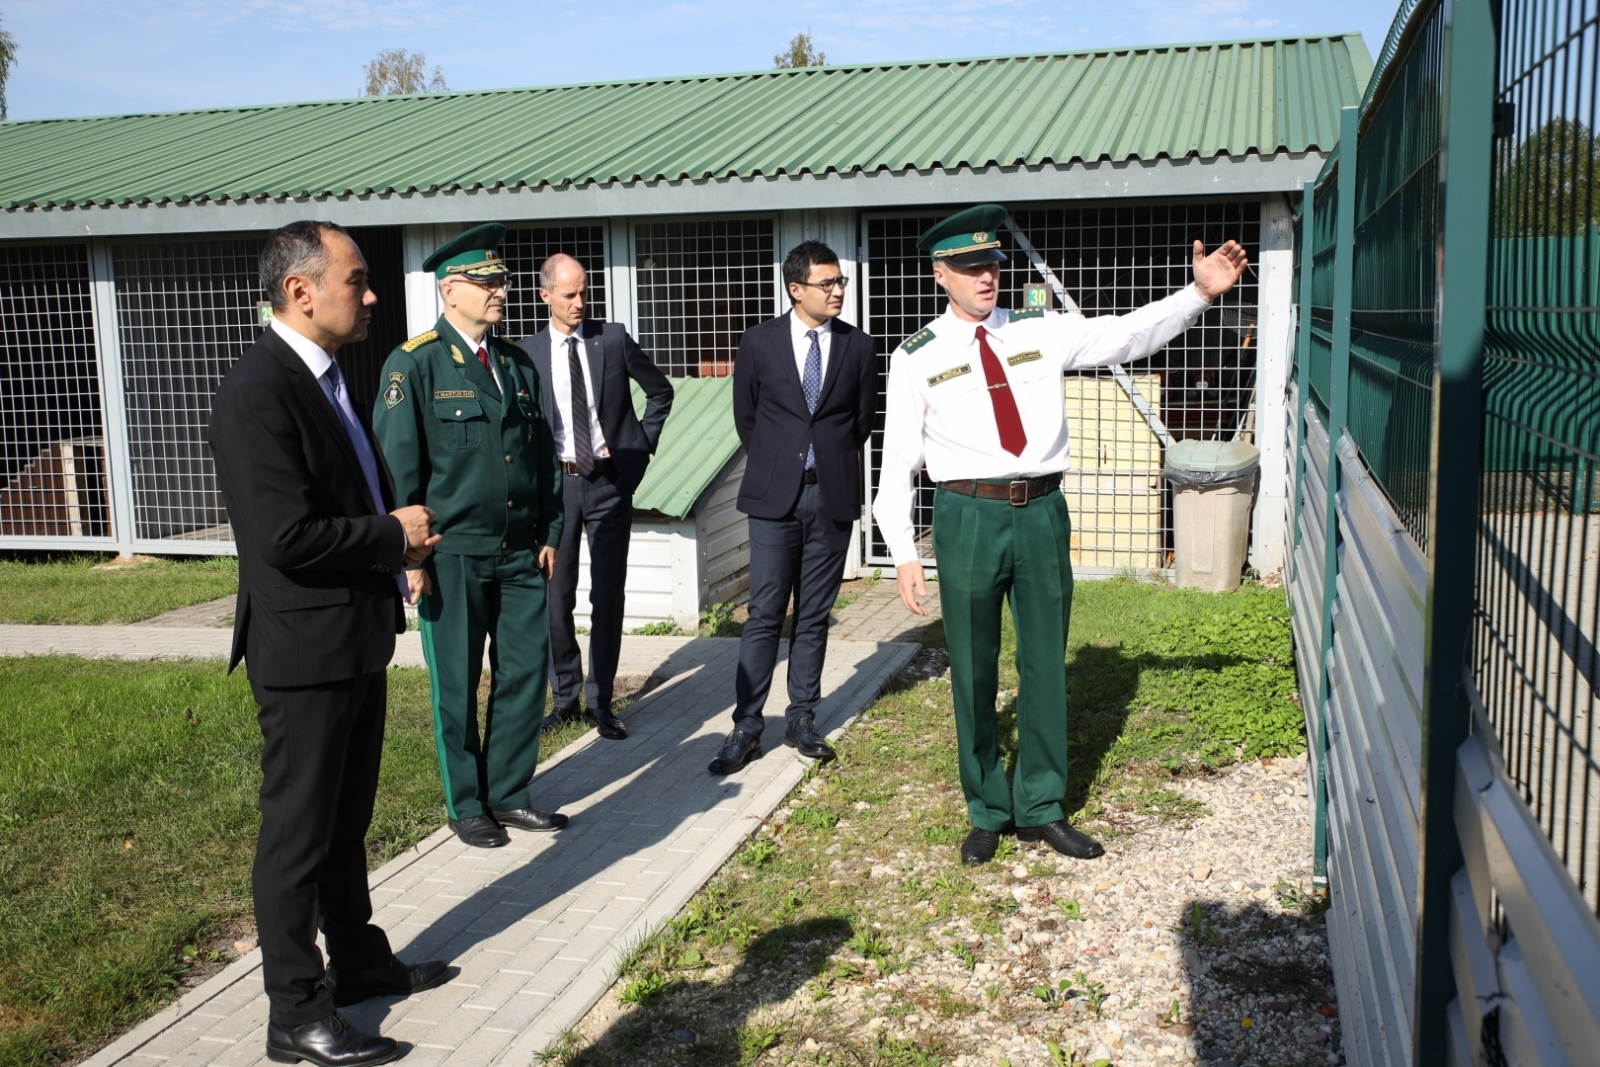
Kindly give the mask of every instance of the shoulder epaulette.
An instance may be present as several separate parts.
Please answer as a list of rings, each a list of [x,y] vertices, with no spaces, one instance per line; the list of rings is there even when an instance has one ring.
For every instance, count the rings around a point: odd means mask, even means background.
[[[1032,308],[1028,309],[1014,310],[1009,313],[1008,321],[1016,321],[1043,317],[1046,309],[1042,308]]]
[[[423,345],[438,338],[438,332],[431,329],[409,339],[401,345],[402,351],[412,352]]]
[[[902,342],[901,348],[908,353],[913,352],[934,339],[935,335],[930,329],[924,328]]]

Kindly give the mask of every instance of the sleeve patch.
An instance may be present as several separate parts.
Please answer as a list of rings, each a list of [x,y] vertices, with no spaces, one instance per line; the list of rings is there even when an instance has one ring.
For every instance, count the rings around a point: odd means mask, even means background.
[[[1041,318],[1046,314],[1046,309],[1042,308],[1028,308],[1030,309],[1014,310],[1009,312],[1008,321],[1018,321],[1037,318]]]
[[[908,353],[913,352],[934,339],[935,335],[930,329],[924,328],[901,343],[901,348]]]
[[[438,338],[437,330],[429,330],[411,338],[402,344],[402,350],[409,353],[414,351],[423,345]]]
[[[935,386],[952,379],[971,372],[971,364],[964,364],[957,367],[952,368],[930,377],[927,380],[930,387]]]
[[[389,384],[383,395],[387,410],[392,410],[406,399],[402,386],[404,375],[397,371],[389,374]]]

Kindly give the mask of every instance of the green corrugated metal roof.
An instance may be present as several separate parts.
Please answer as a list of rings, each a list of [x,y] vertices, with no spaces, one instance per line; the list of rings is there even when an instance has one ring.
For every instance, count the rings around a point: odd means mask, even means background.
[[[655,455],[634,495],[634,508],[655,511],[677,518],[687,517],[696,500],[740,448],[734,423],[732,377],[714,378],[674,378],[675,397]],[[636,413],[644,414],[644,395],[637,385],[631,383]]]
[[[7,208],[249,200],[259,198],[341,196],[639,181],[1056,163],[1326,150],[1337,139],[1339,107],[1359,103],[1373,64],[1359,33],[1313,37],[1100,49],[1075,52],[619,81],[596,84],[0,124],[0,203]]]

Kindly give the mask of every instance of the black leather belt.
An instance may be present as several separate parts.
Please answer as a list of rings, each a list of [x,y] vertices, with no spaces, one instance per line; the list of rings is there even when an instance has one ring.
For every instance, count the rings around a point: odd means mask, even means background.
[[[937,483],[939,489],[960,495],[984,499],[1005,500],[1015,506],[1025,506],[1033,500],[1058,491],[1062,480],[1060,472],[1028,479],[1007,480],[988,480],[976,479],[954,480]]]
[[[609,458],[597,458],[594,462],[593,473],[597,474],[610,475],[617,471],[613,460]],[[563,474],[574,477],[580,476],[576,462],[562,460]]]
[[[817,484],[817,474],[815,468],[804,470],[802,477],[802,483],[806,485]]]

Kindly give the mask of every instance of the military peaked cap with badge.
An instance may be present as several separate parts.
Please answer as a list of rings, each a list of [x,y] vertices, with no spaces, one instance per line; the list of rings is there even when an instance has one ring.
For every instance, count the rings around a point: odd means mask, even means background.
[[[1008,216],[1007,209],[1000,205],[986,204],[970,208],[942,220],[922,235],[917,244],[919,251],[930,255],[935,262],[946,262],[959,266],[974,266],[992,262],[1004,262],[1007,258],[1000,248],[999,233]]]
[[[493,223],[474,227],[443,245],[423,262],[424,270],[433,271],[437,280],[456,277],[472,280],[495,278],[509,274],[510,270],[498,254],[497,249],[504,239],[507,229],[503,224]]]
[[[1209,303],[1190,287],[1125,316],[1088,319],[1032,305],[1016,312],[996,307],[979,321],[952,301],[944,314],[905,340],[892,356],[886,392],[882,466],[873,514],[897,567],[911,565],[919,558],[912,518],[915,479],[923,468],[936,483],[932,537],[949,652],[958,741],[958,769],[974,833],[961,848],[964,862],[992,859],[998,830],[1013,822],[1020,840],[1045,840],[1060,852],[1083,858],[1100,854],[1100,846],[1065,824],[1061,802],[1067,786],[1067,722],[1065,656],[1072,593],[1071,528],[1060,479],[1070,460],[1062,375],[1065,370],[1118,364],[1150,355],[1195,322]],[[934,262],[969,267],[1005,260],[998,235],[1008,216],[1005,207],[990,204],[966,209],[935,224],[917,244]],[[995,705],[1002,605],[1008,597],[1017,626],[1017,665],[1024,675],[1017,704],[1018,755],[1010,783],[999,753]]]

